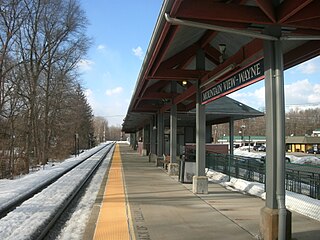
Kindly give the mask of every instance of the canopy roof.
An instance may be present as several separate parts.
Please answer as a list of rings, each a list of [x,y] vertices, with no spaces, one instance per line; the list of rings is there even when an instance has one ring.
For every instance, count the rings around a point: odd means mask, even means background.
[[[212,124],[212,125],[217,124],[228,122],[231,118],[234,120],[238,120],[247,118],[263,116],[263,113],[235,100],[225,96],[215,101],[211,102],[206,105],[206,121],[207,125]],[[132,113],[127,115],[126,123],[123,127],[123,131],[128,132],[134,132],[149,124],[152,119],[152,114],[148,113]],[[179,127],[195,126],[196,120],[196,111],[197,110],[193,109],[187,112],[183,111],[179,111],[177,118],[177,123]],[[164,122],[165,126],[169,126],[169,114],[164,114]]]
[[[123,125],[123,131],[132,131],[137,128],[145,117],[156,113],[168,111],[173,104],[177,104],[179,113],[190,111],[195,108],[196,90],[195,84],[198,80],[200,85],[204,86],[202,90],[206,90],[233,73],[258,60],[264,58],[263,51],[263,40],[284,40],[283,49],[284,69],[289,68],[319,55],[320,49],[320,1],[312,0],[303,0],[299,1],[285,0],[276,7],[271,4],[278,1],[262,0],[176,0],[165,0],[161,9],[136,85]],[[205,67],[202,71],[196,69],[196,56],[200,49],[205,53]],[[171,82],[177,82],[176,86],[172,86]],[[270,31],[274,35],[269,35]]]
[[[287,136],[286,139],[286,143],[295,144],[320,144],[320,137],[303,136]]]

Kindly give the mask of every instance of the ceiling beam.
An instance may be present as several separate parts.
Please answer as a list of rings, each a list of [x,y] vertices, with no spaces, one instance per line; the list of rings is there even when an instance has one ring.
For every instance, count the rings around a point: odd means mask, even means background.
[[[147,88],[146,87],[146,92],[158,92],[162,90],[168,83],[169,82],[161,81],[157,81],[157,82]]]
[[[198,49],[200,48],[204,48],[206,45],[210,43],[217,34],[217,32],[209,30],[208,29],[200,39],[199,41],[194,44],[191,45],[173,56],[166,60],[162,62],[160,66],[159,65],[159,69],[167,69],[176,67],[180,68],[184,68],[190,61],[195,55]]]
[[[163,60],[163,58],[168,50],[170,45],[173,40],[175,35],[179,28],[179,26],[175,25],[171,25],[171,26],[164,41],[156,58],[154,63],[152,65],[150,73],[153,76],[158,69],[160,65]]]
[[[263,51],[262,50],[263,46],[263,41],[260,39],[255,39],[250,42],[244,46],[240,48],[240,50],[232,56],[227,59],[221,64],[219,65],[213,70],[201,79],[201,84],[203,84],[215,75],[226,68],[227,67],[232,64],[236,64],[236,65],[240,64],[244,61],[249,59],[255,56],[259,57],[258,53]],[[210,85],[206,86],[209,87],[209,86]]]
[[[133,107],[134,109],[137,105],[138,106],[140,99],[136,96],[141,96],[145,92],[146,82],[146,76],[149,74],[152,64],[155,60],[158,53],[165,38],[167,33],[169,30],[171,25],[167,23],[165,23],[163,28],[158,39],[158,40],[155,45],[154,49],[151,54],[149,61],[149,63],[147,66],[143,76],[142,76],[138,79],[139,83],[134,93],[135,94],[132,98],[133,103]]]
[[[230,22],[250,23],[263,24],[271,24],[273,23],[264,13],[259,7],[250,6],[244,5],[219,3],[219,2],[208,0],[202,0],[200,5],[198,1],[190,0],[186,0],[182,2],[182,3],[176,15],[177,18],[197,20],[214,20]]]
[[[302,21],[318,18],[320,17],[320,1],[313,1],[313,2],[309,4],[301,10],[291,17],[284,22],[286,23],[290,23]]]
[[[193,85],[190,87],[184,92],[173,99],[173,104],[177,104],[187,99],[188,99],[194,95],[196,91],[196,87]]]
[[[205,53],[209,56],[208,59],[214,63],[216,65],[220,64],[219,58],[221,54],[217,49],[213,47],[209,44],[207,44],[204,48]]]
[[[145,112],[155,113],[157,112],[159,107],[149,104],[149,105],[144,104],[143,106],[139,106],[133,109],[132,112],[142,112],[147,113]]]
[[[256,0],[256,2],[259,7],[270,20],[274,23],[276,22],[276,16],[275,9],[272,4],[272,1],[266,0]]]
[[[297,22],[291,23],[283,23],[287,26],[297,28],[303,29],[307,29],[309,30],[311,29],[319,31],[320,29],[320,18],[313,18],[315,19],[311,19]]]
[[[290,0],[286,0],[281,3],[278,9],[277,15],[278,17],[278,23],[283,23],[290,18],[300,11],[312,2],[314,0],[296,0],[294,1]]]
[[[142,100],[146,100],[163,99],[170,99],[178,95],[177,93],[173,93],[159,92],[152,92],[148,91],[148,93],[147,93],[141,97]]]
[[[216,31],[211,30],[207,30],[196,44],[197,46],[198,44],[201,49],[205,47],[206,45],[210,44],[213,39],[217,36],[218,32]]]
[[[159,69],[157,73],[151,77],[149,77],[149,79],[164,80],[174,81],[193,80],[197,80],[201,78],[203,76],[208,73],[208,71],[200,70],[193,70],[173,69],[168,69],[162,70],[164,69]]]
[[[296,48],[285,54],[284,55],[284,65],[285,69],[287,69],[301,63],[301,62],[306,61],[320,55],[320,41],[310,41]]]
[[[180,66],[182,63],[187,61],[194,56],[199,48],[200,47],[195,44],[193,44],[166,60],[162,62],[160,66],[159,65],[159,69],[168,69],[173,68],[177,66]]]

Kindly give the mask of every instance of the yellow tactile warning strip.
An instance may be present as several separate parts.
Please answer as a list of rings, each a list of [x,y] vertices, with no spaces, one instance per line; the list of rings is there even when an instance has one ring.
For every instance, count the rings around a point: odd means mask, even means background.
[[[118,239],[125,240],[130,238],[127,219],[125,194],[123,180],[122,169],[122,165],[120,151],[119,146],[117,143],[113,156],[111,166],[109,171],[108,178],[98,219],[94,236],[94,240],[113,240]]]

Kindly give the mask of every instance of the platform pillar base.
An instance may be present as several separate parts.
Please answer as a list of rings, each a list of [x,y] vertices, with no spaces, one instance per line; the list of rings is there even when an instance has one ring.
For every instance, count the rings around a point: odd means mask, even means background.
[[[193,176],[193,193],[200,194],[207,194],[208,192],[208,178],[205,176]]]
[[[260,231],[261,239],[268,240],[277,240],[278,238],[278,228],[279,210],[277,209],[272,209],[267,207],[263,207],[260,212],[260,217],[261,215],[260,222]],[[291,212],[287,210],[286,221],[286,240],[291,240],[291,231],[292,233],[291,220],[292,216]]]

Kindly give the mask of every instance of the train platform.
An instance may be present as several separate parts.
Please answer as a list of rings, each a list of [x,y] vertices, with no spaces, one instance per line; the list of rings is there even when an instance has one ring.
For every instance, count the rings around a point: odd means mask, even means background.
[[[142,157],[135,151],[125,144],[117,144],[109,171],[102,186],[83,239],[116,239],[151,240],[200,239],[259,239],[260,210],[264,205],[264,201],[259,198],[228,190],[217,184],[209,183],[209,194],[192,194],[192,185],[179,183],[177,177],[169,176],[162,168],[156,167],[154,163],[149,162],[148,157]],[[292,239],[302,240],[307,239],[319,239],[320,233],[320,223],[297,213],[292,212]]]

